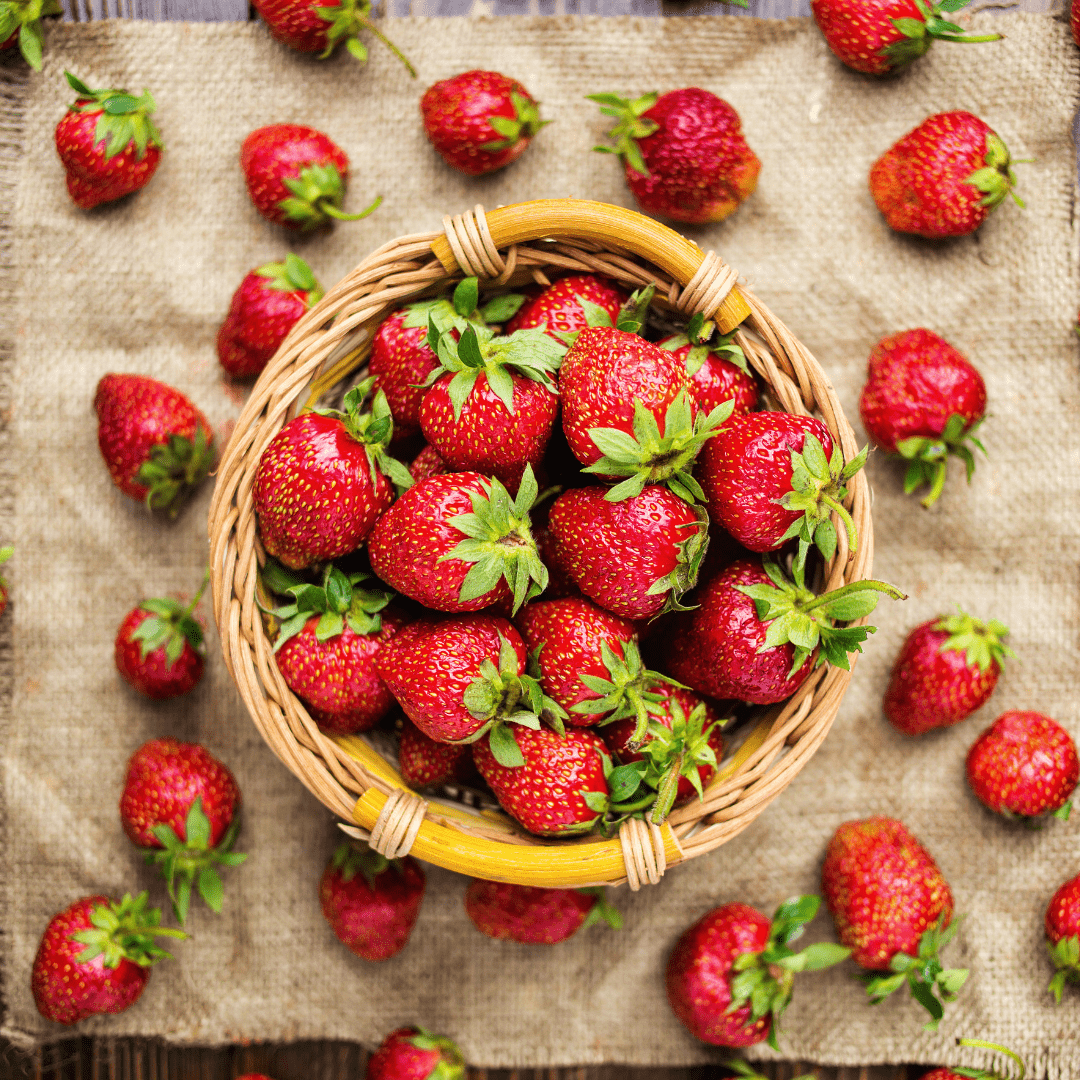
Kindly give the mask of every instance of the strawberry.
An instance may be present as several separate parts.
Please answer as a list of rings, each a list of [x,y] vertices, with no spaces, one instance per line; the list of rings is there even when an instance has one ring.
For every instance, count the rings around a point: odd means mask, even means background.
[[[423,1028],[405,1027],[391,1032],[367,1062],[366,1080],[465,1080],[465,1065],[460,1049],[449,1039],[435,1035]]]
[[[589,274],[565,276],[543,289],[538,295],[525,303],[507,325],[506,331],[509,335],[521,329],[540,328],[560,341],[566,340],[558,335],[574,334],[588,326],[597,325],[595,307],[605,313],[609,325],[614,326],[628,298],[626,293],[607,279]]]
[[[381,204],[381,196],[359,214],[344,214],[341,209],[348,175],[348,157],[326,134],[306,126],[293,124],[275,124],[256,129],[245,138],[241,148],[240,163],[252,201],[259,213],[269,221],[290,228],[310,231],[335,220],[347,221],[361,219],[373,212]]]
[[[473,760],[503,808],[528,831],[536,835],[556,837],[574,836],[589,832],[603,819],[610,806],[609,790],[606,776],[610,763],[604,742],[591,731],[573,728],[561,735],[548,727],[530,728],[519,725],[515,733],[522,764],[510,766],[500,763],[486,736],[473,744]]]
[[[137,98],[125,90],[109,89],[91,89],[69,71],[64,75],[78,96],[55,128],[56,150],[65,169],[68,192],[77,207],[85,209],[116,200],[141,189],[150,181],[158,166],[163,145],[157,127],[150,118],[156,107],[149,90]]]
[[[386,452],[394,427],[385,395],[376,389],[370,412],[360,411],[375,382],[370,377],[344,395],[344,412],[322,409],[302,413],[284,425],[263,452],[258,465],[252,495],[258,518],[260,538],[266,551],[294,570],[349,554],[367,539],[378,519],[391,505],[395,484],[404,489],[413,482],[406,468]]]
[[[937,953],[955,934],[959,922],[953,919],[953,894],[934,860],[902,822],[881,816],[863,820],[845,822],[838,827],[827,849],[822,872],[824,898],[833,915],[840,942],[852,948],[854,961],[866,971],[867,992],[874,1003],[908,983],[913,997],[932,1015],[927,1029],[934,1031],[943,1015],[942,1003],[952,1000],[967,979],[966,969],[943,969]]]
[[[1048,988],[1059,1005],[1066,983],[1080,983],[1080,874],[1061,885],[1051,899],[1045,912],[1045,932],[1049,951],[1056,970]]]
[[[680,598],[696,584],[699,568],[708,544],[708,517],[702,508],[692,506],[665,487],[649,484],[641,493],[613,503],[606,498],[604,488],[574,488],[560,495],[549,511],[549,527],[557,544],[563,565],[582,593],[607,610],[625,619],[644,620],[681,607]]]
[[[200,599],[206,583],[206,578],[191,603],[187,605],[172,597],[145,600],[126,615],[117,632],[114,655],[117,668],[125,680],[138,691],[155,700],[164,700],[187,693],[200,681],[204,670],[203,628],[192,614]]]
[[[248,378],[260,374],[297,321],[322,298],[323,292],[306,262],[290,252],[282,263],[270,263],[248,273],[232,297],[229,313],[219,330],[217,340],[217,355],[227,373],[235,378]]]
[[[429,444],[425,444],[407,468],[415,483],[433,476],[442,475],[451,471],[435,449]]]
[[[187,496],[207,475],[214,459],[212,430],[204,415],[180,392],[154,379],[134,374],[106,374],[97,385],[93,404],[99,420],[98,444],[113,481],[127,496],[143,502],[152,510],[163,510],[174,518]]]
[[[1077,0],[1072,0],[1070,7],[1070,26],[1073,40],[1080,48],[1080,2]]]
[[[426,875],[416,860],[408,856],[390,861],[371,849],[359,849],[347,841],[340,844],[323,873],[319,890],[322,911],[337,938],[362,959],[373,962],[384,961],[400,952],[407,943],[418,916],[426,885]]]
[[[813,944],[797,954],[789,947],[816,914],[821,902],[817,896],[801,896],[787,901],[776,910],[772,920],[745,903],[733,902],[711,910],[682,934],[670,956],[666,971],[667,998],[675,1015],[695,1037],[710,1044],[733,1047],[750,1046],[768,1039],[770,1046],[777,1047],[777,1021],[790,1001],[795,972],[820,970],[840,962],[849,955],[850,949],[826,942]]]
[[[79,899],[49,921],[38,948],[32,967],[31,989],[39,1012],[49,1021],[70,1025],[95,1014],[123,1012],[137,1001],[150,977],[150,965],[172,956],[153,943],[154,936],[186,938],[185,932],[160,927],[161,910],[148,908],[146,891],[134,899],[128,894],[119,902],[97,894]]]
[[[614,929],[622,927],[621,913],[608,902],[603,888],[574,889],[543,888],[474,879],[467,888],[464,901],[465,911],[478,930],[490,937],[533,945],[553,945],[568,939],[581,929],[603,921]]]
[[[936,728],[951,726],[961,722],[986,703],[996,686],[1005,658],[1014,654],[1001,640],[1009,630],[996,620],[984,623],[961,612],[954,616],[945,616],[922,623],[909,633],[894,664],[883,702],[884,715],[898,730],[909,735],[919,735]]]
[[[43,31],[41,17],[63,14],[63,9],[58,0],[0,0],[0,50],[19,47],[23,57],[36,72],[42,70]]]
[[[667,336],[657,344],[659,348],[672,352],[675,358],[684,364],[690,378],[689,391],[700,412],[708,413],[729,400],[733,402],[733,414],[738,415],[749,413],[757,408],[759,397],[758,386],[750,372],[742,348],[733,341],[736,331],[719,335],[713,322],[706,322],[699,312],[691,320],[685,333]]]
[[[966,6],[971,0],[829,0],[813,0],[812,13],[831,50],[847,66],[861,72],[882,75],[903,68],[926,53],[935,40],[965,43],[989,42],[1002,39],[1001,34],[965,35],[961,27],[942,18],[942,12],[952,13]]]
[[[589,99],[601,105],[601,112],[618,120],[609,133],[616,147],[598,146],[593,149],[622,156],[627,183],[642,211],[685,223],[719,222],[729,216],[755,190],[761,164],[743,137],[740,118],[729,104],[707,90],[691,87],[660,94],[653,92],[631,101],[611,94],[589,95]]]
[[[302,699],[321,728],[334,734],[347,735],[372,729],[392,708],[395,700],[376,670],[377,655],[404,623],[404,618],[384,611],[391,598],[387,591],[362,589],[359,584],[371,575],[360,573],[347,574],[330,564],[324,570],[321,587],[306,583],[270,561],[264,569],[263,581],[273,592],[292,595],[292,603],[273,609],[272,615],[281,622],[273,645],[278,665],[287,686]]]
[[[145,742],[130,758],[119,806],[121,822],[131,842],[146,850],[146,862],[158,866],[167,882],[169,895],[179,923],[185,922],[193,884],[212,911],[221,912],[222,884],[214,865],[238,866],[247,856],[231,851],[238,831],[241,794],[229,769],[200,745],[164,738]]]
[[[411,788],[440,787],[448,783],[465,782],[473,778],[471,750],[468,745],[438,742],[428,737],[406,718],[402,725],[398,756],[398,764],[402,779]]]
[[[1071,804],[1070,797],[1080,781],[1080,762],[1074,740],[1060,725],[1041,713],[1011,710],[1004,713],[980,735],[969,751],[966,761],[966,775],[973,792],[990,809],[1009,818],[1034,819],[1048,813],[1068,821]]]
[[[4,578],[0,576],[0,616],[6,610],[9,600],[8,584]],[[0,566],[7,562],[13,554],[14,549],[11,545],[0,548]]]
[[[369,31],[403,63],[414,79],[417,71],[394,44],[390,42],[371,19],[372,0],[343,0],[329,5],[322,0],[254,0],[254,5],[274,38],[289,47],[304,53],[320,52],[320,60],[329,57],[344,39],[346,50],[361,63],[367,60],[367,47],[360,38],[361,31]]]
[[[1013,190],[1016,180],[1007,146],[984,121],[965,110],[932,115],[892,146],[871,168],[868,182],[875,202],[891,229],[932,239],[966,235],[978,228],[992,211],[1010,194],[1019,207],[1024,205]]]
[[[539,104],[519,82],[497,72],[471,70],[431,85],[422,97],[420,108],[428,139],[449,166],[470,176],[483,175],[508,165],[520,157],[539,130],[549,122],[540,120]]]
[[[451,612],[475,611],[512,596],[514,609],[546,587],[548,574],[537,554],[528,512],[539,491],[530,467],[526,468],[515,500],[497,479],[488,479],[476,472],[437,475],[412,486],[378,521],[369,540],[371,567],[381,579],[399,592],[433,609]]]
[[[945,482],[947,455],[957,455],[965,464],[969,483],[976,464],[971,451],[964,443],[968,439],[985,454],[983,444],[973,435],[985,416],[987,395],[983,378],[962,354],[933,332],[920,328],[888,336],[873,347],[868,364],[868,377],[860,397],[860,413],[871,440],[888,453],[901,455],[910,462],[903,487],[909,493],[925,482],[932,488],[922,503],[928,507],[938,498]]]
[[[667,638],[667,668],[672,676],[704,695],[761,704],[775,703],[792,696],[816,665],[826,662],[848,670],[848,652],[861,650],[860,644],[876,628],[864,626],[835,627],[834,621],[848,621],[868,615],[876,605],[878,592],[897,600],[905,597],[893,586],[874,580],[857,581],[820,596],[806,589],[799,572],[790,581],[775,562],[748,558],[736,560],[703,587],[697,596],[698,608],[675,615]],[[812,658],[820,645],[816,663]]]

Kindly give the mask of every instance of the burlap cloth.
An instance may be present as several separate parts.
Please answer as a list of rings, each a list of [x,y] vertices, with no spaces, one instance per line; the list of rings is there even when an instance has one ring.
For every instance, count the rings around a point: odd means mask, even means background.
[[[2,531],[14,538],[14,699],[4,719],[3,1034],[27,1043],[67,1034],[39,1019],[29,993],[30,961],[49,915],[83,893],[150,889],[160,903],[165,893],[121,834],[116,809],[126,757],[145,739],[168,734],[203,741],[233,767],[245,796],[244,867],[227,873],[224,915],[195,910],[176,963],[160,965],[136,1009],[81,1025],[83,1033],[138,1034],[196,1043],[329,1037],[374,1042],[393,1026],[414,1020],[456,1037],[476,1064],[695,1063],[727,1056],[691,1040],[667,1009],[661,975],[677,934],[712,905],[739,898],[768,910],[790,894],[816,891],[824,844],[839,821],[878,812],[902,817],[935,853],[967,918],[949,957],[973,976],[936,1036],[923,1032],[920,1011],[902,996],[871,1009],[848,967],[802,978],[784,1024],[783,1055],[836,1064],[973,1060],[952,1046],[958,1034],[993,1039],[1020,1051],[1034,1076],[1080,1076],[1080,992],[1053,1007],[1041,926],[1050,893],[1080,868],[1079,820],[1033,833],[992,819],[965,790],[962,759],[977,732],[1005,707],[1041,708],[1080,734],[1077,347],[1071,324],[1079,298],[1072,119],[1078,98],[1078,56],[1061,21],[1021,14],[994,21],[1009,37],[1003,45],[936,49],[903,78],[877,83],[840,68],[809,21],[596,19],[393,20],[387,28],[422,72],[415,84],[377,47],[366,70],[344,55],[322,64],[283,51],[256,25],[103,24],[49,29],[44,73],[27,84],[7,65],[5,209],[12,204],[15,311],[12,429],[15,512]],[[326,286],[391,237],[438,227],[443,213],[543,196],[581,196],[632,205],[615,160],[589,152],[604,127],[586,92],[639,92],[694,84],[716,90],[736,107],[763,166],[759,190],[730,222],[692,235],[730,261],[822,361],[852,418],[869,348],[883,334],[923,324],[940,332],[977,362],[989,384],[988,451],[970,489],[955,472],[939,505],[927,513],[900,493],[901,469],[875,457],[877,573],[912,593],[906,604],[886,604],[831,736],[797,780],[740,838],[634,895],[618,892],[627,927],[619,934],[594,929],[553,950],[493,942],[473,931],[460,904],[465,880],[436,868],[410,947],[380,967],[360,962],[334,940],[317,907],[316,883],[337,836],[329,815],[264,747],[230,683],[211,632],[206,679],[188,699],[154,706],[125,688],[112,665],[112,634],[138,598],[195,587],[206,559],[208,484],[175,524],[152,519],[110,485],[96,448],[92,390],[105,371],[138,371],[186,390],[224,434],[240,403],[222,384],[212,342],[233,290],[245,271],[293,248],[307,257]],[[864,183],[870,162],[928,113],[962,106],[988,119],[1017,156],[1027,211],[1005,205],[976,236],[937,246],[889,234]],[[1008,623],[1017,654],[988,709],[961,728],[915,741],[897,736],[879,714],[888,665],[908,627],[954,605]],[[64,68],[94,84],[153,89],[168,150],[150,188],[126,203],[85,215],[67,201],[51,133],[69,98]],[[382,192],[387,202],[372,218],[301,240],[262,222],[248,202],[236,161],[240,140],[251,128],[274,121],[310,121],[339,141],[353,160],[348,209]],[[422,86],[473,65],[514,72],[557,119],[516,166],[488,180],[466,180],[444,168],[424,141],[415,108]],[[22,159],[11,153],[23,116]],[[809,936],[830,934],[827,915]]]

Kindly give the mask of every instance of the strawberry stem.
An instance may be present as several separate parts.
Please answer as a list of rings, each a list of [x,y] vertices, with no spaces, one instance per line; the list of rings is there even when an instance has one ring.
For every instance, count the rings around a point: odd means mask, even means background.
[[[957,1038],[957,1045],[967,1047],[986,1049],[1003,1054],[1012,1059],[1017,1065],[1020,1071],[1014,1080],[1023,1080],[1026,1073],[1026,1067],[1024,1061],[1013,1051],[1003,1046],[985,1040],[964,1038]],[[984,1071],[978,1074],[988,1080],[1006,1080],[997,1074]],[[956,1070],[962,1075],[969,1075],[967,1070]]]
[[[806,613],[825,604],[830,604],[848,595],[870,589],[884,594],[895,600],[905,600],[908,596],[896,587],[888,583],[872,579],[865,579],[850,583],[836,590],[817,596],[811,603],[799,603],[799,609]]]
[[[396,56],[404,65],[412,78],[417,78],[417,71],[397,46],[380,31],[375,24],[364,16],[358,20],[361,25],[366,28]]]
[[[380,194],[373,203],[360,213],[354,214],[347,214],[341,211],[333,204],[325,200],[319,200],[317,207],[328,216],[340,221],[351,221],[363,219],[376,210],[381,204],[383,198]]]

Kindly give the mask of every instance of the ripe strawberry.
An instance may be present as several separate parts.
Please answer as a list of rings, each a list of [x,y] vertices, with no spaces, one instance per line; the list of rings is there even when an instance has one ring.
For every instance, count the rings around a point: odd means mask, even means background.
[[[486,736],[473,744],[474,762],[503,808],[529,832],[543,836],[573,836],[590,832],[603,818],[611,805],[606,774],[611,767],[604,742],[591,731],[573,728],[561,734],[547,727],[531,728],[520,726],[515,731],[517,745],[524,763],[511,766],[501,765]]]
[[[218,332],[217,353],[222,366],[233,378],[248,378],[260,374],[297,321],[322,298],[323,292],[306,262],[290,252],[283,263],[270,263],[248,273],[233,296],[228,314]]]
[[[431,739],[406,718],[402,725],[398,757],[399,770],[404,781],[410,788],[439,787],[449,783],[472,780],[474,772],[470,747],[463,744],[449,744]]]
[[[608,902],[603,888],[577,889],[541,888],[477,879],[473,879],[467,889],[464,902],[466,912],[478,930],[492,938],[536,945],[553,945],[568,939],[581,929],[603,921],[614,929],[622,927],[621,913]]]
[[[985,122],[968,112],[958,111],[932,115],[892,146],[871,168],[869,179],[870,190],[889,227],[900,232],[913,233],[932,240],[973,233],[1009,194],[1021,208],[1024,204],[1012,189],[1016,181],[1007,147]]]
[[[729,216],[755,189],[761,164],[743,137],[740,118],[729,104],[708,91],[692,87],[671,91],[662,95],[652,92],[632,101],[610,94],[589,95],[589,99],[601,105],[601,112],[619,121],[608,134],[615,140],[615,147],[599,146],[593,149],[622,156],[627,182],[642,211],[686,223],[718,222]]]
[[[252,490],[261,539],[266,551],[294,570],[350,553],[367,539],[378,519],[392,503],[394,485],[404,489],[413,482],[406,468],[386,452],[394,425],[383,393],[376,390],[369,413],[360,410],[375,381],[370,377],[346,393],[343,412],[324,410],[304,412],[287,423],[262,452]]]
[[[43,30],[40,21],[42,17],[62,14],[63,10],[58,0],[0,0],[0,51],[18,46],[23,57],[35,71],[42,71]]]
[[[913,997],[932,1015],[927,1029],[934,1031],[943,1015],[942,1002],[953,1000],[969,974],[963,969],[943,969],[937,953],[956,934],[952,892],[933,858],[901,822],[881,816],[863,820],[845,822],[838,827],[826,851],[822,877],[825,901],[833,915],[840,942],[851,947],[854,961],[869,972],[889,972],[888,975],[866,976],[867,992],[875,1003],[908,982]]]
[[[65,169],[68,192],[76,205],[84,210],[121,198],[144,187],[157,170],[163,146],[158,129],[150,118],[157,107],[148,89],[138,99],[124,90],[89,88],[70,72],[65,72],[65,77],[78,96],[55,128],[56,150]]]
[[[598,325],[593,307],[599,308],[607,317],[609,325],[614,326],[628,298],[626,293],[607,279],[589,274],[578,274],[560,278],[522,306],[505,328],[508,335],[522,329],[539,328],[561,341],[566,340],[558,335],[574,334],[588,326]]]
[[[192,614],[200,599],[206,583],[206,578],[191,603],[185,606],[177,599],[168,597],[145,600],[126,615],[117,632],[114,655],[117,668],[125,680],[138,691],[155,700],[164,700],[187,693],[200,681],[204,670],[203,628]]]
[[[1045,930],[1048,948],[1056,970],[1048,988],[1059,1005],[1066,983],[1080,983],[1080,874],[1061,885],[1051,899],[1045,912]]]
[[[426,885],[426,877],[418,862],[409,856],[391,861],[371,849],[359,849],[349,842],[341,842],[323,873],[319,888],[321,908],[334,933],[351,951],[365,960],[375,962],[384,961],[400,952],[407,943],[418,916]]]
[[[537,554],[528,512],[539,492],[531,468],[526,468],[516,497],[513,502],[502,483],[473,472],[440,475],[424,480],[410,488],[377,522],[369,541],[369,555],[374,573],[399,592],[435,610],[454,612],[474,611],[513,596],[513,610],[547,586],[547,572]]]
[[[860,397],[860,413],[871,440],[888,453],[898,453],[911,462],[905,477],[905,493],[927,482],[932,488],[922,504],[929,507],[940,494],[945,480],[948,454],[957,455],[965,464],[969,481],[976,465],[971,450],[963,444],[968,439],[985,453],[982,443],[973,435],[986,414],[986,383],[964,356],[933,332],[920,328],[885,337],[871,351],[868,366],[868,378]]]
[[[1079,48],[1080,46],[1080,2],[1073,0],[1070,6],[1070,26],[1073,39]]]
[[[672,352],[675,358],[684,364],[690,379],[689,390],[699,410],[707,414],[729,400],[733,402],[733,415],[748,414],[757,408],[759,397],[758,386],[750,372],[742,348],[733,341],[736,330],[726,334],[718,334],[714,323],[705,321],[700,313],[692,318],[686,332],[669,336],[658,343],[659,348]]]
[[[325,568],[321,587],[308,584],[276,564],[267,563],[262,579],[273,592],[292,595],[292,602],[271,611],[281,623],[273,645],[279,669],[288,687],[303,700],[321,728],[335,734],[347,735],[372,729],[394,706],[394,698],[377,673],[376,657],[406,620],[384,610],[392,597],[383,590],[364,590],[359,584],[371,576],[363,573],[346,574],[331,564]]]
[[[1015,655],[1001,640],[1009,630],[996,620],[984,623],[961,612],[956,615],[930,620],[915,627],[909,634],[896,659],[883,703],[884,714],[892,725],[907,735],[919,735],[936,728],[951,726],[961,722],[986,703],[996,686],[1005,657]]]
[[[832,943],[815,943],[797,954],[788,946],[804,933],[804,925],[813,919],[821,903],[816,895],[790,899],[776,910],[772,921],[748,904],[735,902],[713,909],[682,934],[669,959],[666,972],[667,996],[673,1012],[695,1037],[710,1044],[733,1047],[749,1046],[767,1040],[776,1049],[778,1020],[790,1001],[795,972],[823,969],[845,960],[851,950]]]
[[[329,57],[344,39],[346,50],[361,63],[367,60],[367,48],[360,38],[361,31],[368,30],[401,60],[414,79],[417,71],[394,44],[388,40],[371,19],[372,0],[341,0],[330,5],[321,0],[253,0],[256,8],[274,38],[289,47],[304,53],[320,53],[320,60]]]
[[[146,862],[159,867],[166,881],[178,922],[185,922],[193,884],[212,911],[221,912],[222,884],[214,865],[238,866],[247,856],[231,851],[238,831],[241,794],[229,769],[200,745],[164,738],[145,742],[130,758],[119,807],[122,825],[130,840],[146,850]]]
[[[348,157],[326,134],[306,126],[293,124],[274,124],[252,131],[241,146],[240,162],[251,199],[259,213],[269,221],[290,228],[309,231],[329,223],[331,219],[345,221],[358,220],[372,213],[381,204],[381,196],[359,214],[344,214],[341,209],[348,175]]]
[[[460,1049],[450,1040],[418,1027],[404,1027],[391,1032],[368,1061],[366,1080],[465,1080],[465,1065]]]
[[[1080,781],[1080,761],[1074,739],[1059,725],[1042,713],[1011,710],[1004,713],[980,735],[969,751],[966,762],[967,779],[976,796],[990,809],[1009,818],[1033,819],[1048,813],[1067,821],[1071,808],[1070,797]]]
[[[876,628],[864,626],[835,627],[834,622],[861,618],[874,610],[879,592],[900,600],[904,595],[889,584],[872,580],[855,582],[820,596],[806,589],[799,573],[790,581],[773,561],[738,559],[705,585],[697,596],[698,608],[677,614],[672,620],[666,646],[667,669],[674,678],[703,694],[765,705],[789,698],[817,665],[826,662],[848,670],[848,652],[861,650],[861,643]],[[820,644],[821,652],[812,660]]]
[[[8,584],[4,578],[0,576],[0,616],[6,610],[9,600]],[[0,548],[0,566],[8,561],[13,554],[14,549],[11,545]]]
[[[575,488],[561,494],[549,511],[549,528],[556,541],[564,567],[583,594],[612,613],[630,620],[651,619],[665,611],[681,609],[680,598],[696,584],[700,564],[708,545],[708,517],[702,508],[692,506],[665,487],[650,484],[639,494],[617,502],[608,501],[604,488]]]
[[[540,120],[539,104],[519,82],[497,72],[471,70],[432,85],[424,94],[420,104],[424,127],[429,140],[448,165],[470,176],[483,175],[508,165],[521,156],[536,133],[549,122]]]
[[[429,444],[425,444],[407,468],[415,483],[433,476],[443,475],[451,471],[435,449]]]
[[[134,374],[107,374],[99,381],[93,404],[99,420],[98,444],[113,481],[126,494],[155,510],[164,510],[174,518],[187,495],[206,477],[214,458],[212,429],[203,414],[180,392],[154,379]]]
[[[847,66],[864,73],[882,75],[903,68],[926,53],[935,40],[965,43],[989,42],[1001,39],[1001,34],[965,35],[961,27],[942,18],[942,12],[951,13],[965,7],[969,0],[827,0],[812,0],[813,15],[831,50]]]
[[[39,1012],[48,1020],[69,1025],[98,1013],[120,1013],[137,1002],[150,976],[150,965],[172,956],[154,944],[154,936],[187,937],[184,932],[160,927],[161,910],[146,908],[148,895],[145,891],[133,900],[129,893],[119,902],[100,895],[83,897],[49,920],[33,962],[31,988]]]

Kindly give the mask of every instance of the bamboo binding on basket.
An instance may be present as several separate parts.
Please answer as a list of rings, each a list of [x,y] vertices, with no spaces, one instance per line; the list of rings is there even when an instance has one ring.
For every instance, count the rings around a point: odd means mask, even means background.
[[[444,218],[444,231],[400,238],[382,246],[333,288],[294,328],[254,387],[222,457],[210,512],[211,590],[226,664],[257,727],[275,753],[324,804],[351,826],[342,826],[390,856],[406,853],[471,876],[545,887],[657,882],[667,867],[712,850],[744,830],[799,772],[828,733],[852,674],[826,665],[813,673],[790,699],[768,709],[720,769],[700,801],[676,809],[661,828],[635,820],[624,822],[617,839],[590,837],[557,843],[530,836],[500,813],[422,798],[406,789],[398,772],[361,736],[330,736],[321,731],[286,685],[276,665],[256,598],[258,570],[263,558],[252,499],[255,471],[263,450],[288,419],[364,371],[374,330],[385,316],[407,302],[444,289],[453,279],[474,274],[487,287],[547,281],[546,271],[600,273],[634,289],[655,282],[654,306],[684,320],[700,310],[725,332],[739,325],[737,339],[775,408],[799,414],[817,413],[849,461],[859,449],[830,382],[814,358],[751,292],[735,288],[737,274],[724,261],[642,214],[606,204],[576,200],[542,200]],[[845,529],[838,528],[838,552],[823,572],[823,588],[832,589],[870,576],[873,551],[869,486],[862,471],[849,482],[849,508],[860,538],[859,550],[850,560]]]

